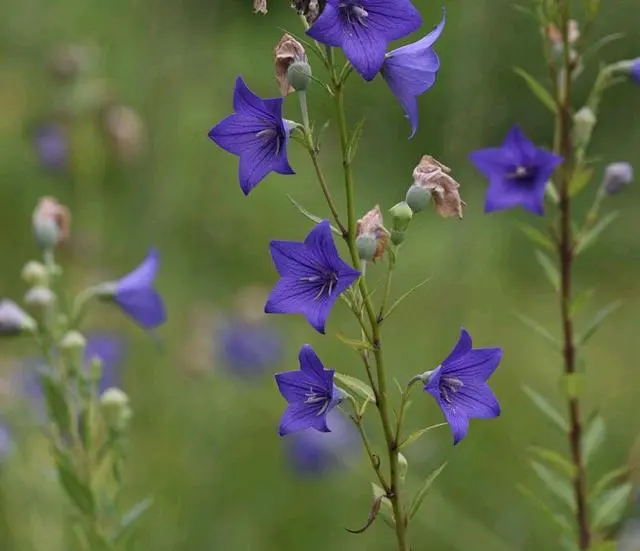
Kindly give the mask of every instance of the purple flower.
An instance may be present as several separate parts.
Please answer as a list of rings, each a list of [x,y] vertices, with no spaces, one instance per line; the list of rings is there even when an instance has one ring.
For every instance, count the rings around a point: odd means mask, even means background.
[[[0,422],[0,462],[4,461],[7,458],[11,451],[13,446],[13,442],[10,431],[4,422]]]
[[[161,297],[153,287],[154,282],[158,268],[159,258],[156,250],[151,248],[146,258],[138,267],[115,283],[113,298],[120,308],[139,325],[146,329],[151,329],[163,323],[166,319],[165,307]]]
[[[69,152],[67,138],[63,128],[60,124],[54,123],[47,123],[37,127],[33,137],[35,150],[41,163],[47,168],[56,169],[61,169],[67,164]]]
[[[471,153],[470,158],[475,165],[489,180],[490,185],[485,198],[485,213],[508,209],[519,205],[538,216],[544,213],[544,197],[547,184],[555,169],[564,159],[544,149],[536,147],[523,133],[517,124],[509,132],[501,147],[484,149]]]
[[[436,400],[452,430],[454,445],[461,441],[467,434],[470,419],[475,418],[483,419],[497,417],[500,413],[500,406],[494,394],[487,384],[488,379],[499,365],[502,355],[502,348],[484,348],[472,349],[472,339],[463,328],[459,340],[452,352],[436,369],[423,375],[426,381],[425,388]]]
[[[393,93],[398,99],[407,117],[411,123],[412,131],[410,138],[414,136],[418,125],[418,111],[417,96],[423,94],[435,84],[436,78],[440,65],[440,60],[432,47],[441,34],[445,24],[445,15],[443,9],[443,18],[436,28],[419,41],[399,48],[388,53],[382,66],[381,74]]]
[[[224,119],[211,129],[208,135],[210,139],[223,149],[239,157],[239,179],[243,194],[248,195],[253,188],[271,172],[287,175],[295,174],[289,163],[287,156],[288,130],[282,118],[282,108],[283,98],[263,99],[257,96],[247,87],[242,78],[237,77],[233,101],[234,113]]]
[[[356,459],[361,451],[360,440],[356,427],[339,411],[335,409],[327,414],[327,422],[330,432],[326,433],[310,429],[304,430],[292,435],[287,440],[287,458],[292,467],[297,473],[307,476],[323,476],[333,469],[344,465],[352,459]]]
[[[632,183],[634,175],[633,174],[633,168],[629,162],[617,162],[610,164],[606,167],[602,184],[602,192],[608,195],[614,195]]]
[[[327,414],[344,398],[343,391],[334,385],[334,370],[325,370],[322,363],[310,345],[304,345],[299,352],[299,358],[300,370],[275,374],[276,382],[281,393],[288,402],[288,406],[281,420],[279,432],[281,436],[311,428],[321,432],[330,432],[327,422]]]
[[[222,358],[232,373],[244,378],[252,378],[260,375],[271,366],[279,364],[282,358],[283,344],[279,334],[263,322],[238,319],[229,319],[218,331],[216,337],[217,344],[214,348],[219,349]]]
[[[328,0],[322,13],[307,32],[309,36],[322,43],[330,46],[342,48],[347,58],[356,70],[367,81],[372,80],[382,67],[389,42],[402,38],[417,30],[422,24],[421,16],[409,0]]]
[[[326,319],[338,296],[360,277],[360,273],[344,262],[339,256],[332,237],[329,221],[325,220],[315,226],[302,243],[290,241],[272,241],[270,246],[273,262],[281,278],[271,292],[265,306],[265,313],[280,313],[303,314],[314,328],[321,333],[325,333]]]
[[[638,85],[640,86],[640,58],[636,58],[638,59],[633,60],[630,70],[630,76],[633,81]]]

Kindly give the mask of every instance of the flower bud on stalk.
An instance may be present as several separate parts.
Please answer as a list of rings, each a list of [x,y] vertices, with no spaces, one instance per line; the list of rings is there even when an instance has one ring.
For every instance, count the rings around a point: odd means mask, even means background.
[[[374,260],[383,257],[389,235],[383,224],[383,219],[380,207],[377,205],[368,212],[357,222],[356,233],[356,244],[360,258],[363,260]]]
[[[109,428],[118,432],[122,432],[126,428],[131,417],[132,413],[129,403],[129,397],[121,390],[114,387],[110,387],[100,396],[100,404],[104,420]]]
[[[71,216],[68,208],[58,203],[56,199],[52,197],[42,197],[38,203],[32,217],[32,225],[36,241],[41,248],[46,249],[50,249],[68,240],[71,221]]]
[[[455,217],[462,218],[462,209],[466,204],[461,198],[458,190],[460,186],[450,175],[451,169],[441,163],[429,155],[424,155],[419,163],[413,171],[414,185],[419,186],[429,192],[433,200],[436,211],[439,215],[446,218],[451,217]]]
[[[576,112],[573,118],[573,129],[574,139],[578,145],[583,146],[587,145],[590,141],[592,132],[597,122],[594,112],[589,107],[585,106]]]
[[[289,34],[284,34],[274,49],[274,61],[276,78],[280,87],[281,94],[285,96],[295,91],[305,91],[311,82],[312,72],[303,46]]]
[[[47,274],[45,266],[41,263],[37,261],[29,261],[23,268],[21,274],[22,279],[28,284],[32,286],[46,285],[47,279]]]
[[[610,164],[606,167],[601,189],[604,194],[609,196],[617,193],[630,184],[633,180],[633,169],[630,163],[626,162],[618,162]]]
[[[25,332],[33,332],[36,328],[36,322],[27,314],[14,302],[8,299],[0,299],[0,336],[9,336],[18,335]]]

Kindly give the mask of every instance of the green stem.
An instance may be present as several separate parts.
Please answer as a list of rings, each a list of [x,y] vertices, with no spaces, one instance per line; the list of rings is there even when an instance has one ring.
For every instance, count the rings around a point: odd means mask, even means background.
[[[361,277],[358,283],[366,311],[372,330],[372,343],[376,367],[377,387],[377,400],[376,405],[378,409],[386,442],[389,461],[389,478],[390,482],[387,495],[392,505],[398,546],[398,551],[410,551],[407,529],[408,525],[408,519],[401,500],[401,484],[398,465],[398,450],[394,432],[392,426],[387,391],[386,374],[384,366],[380,336],[380,327],[367,286],[365,278]],[[348,221],[347,241],[353,264],[356,269],[360,269],[360,261],[356,246],[356,226],[357,222],[353,174],[348,148],[349,137],[348,133],[344,101],[343,84],[336,79],[335,68],[331,70],[339,127],[343,169],[345,181]],[[332,54],[328,53],[328,59],[333,60]]]

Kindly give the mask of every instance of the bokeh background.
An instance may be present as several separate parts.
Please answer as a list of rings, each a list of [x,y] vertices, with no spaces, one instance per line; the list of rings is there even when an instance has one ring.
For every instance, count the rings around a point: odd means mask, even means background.
[[[77,0],[22,0],[0,4],[0,295],[20,298],[24,292],[19,269],[37,254],[30,235],[30,216],[39,196],[53,195],[74,211],[73,241],[62,254],[70,283],[77,287],[126,274],[154,244],[161,251],[162,265],[157,284],[168,304],[169,322],[158,331],[160,345],[106,306],[97,306],[89,321],[93,329],[112,332],[125,342],[120,374],[134,407],[127,494],[133,499],[153,494],[156,503],[140,525],[136,549],[158,551],[227,549],[241,551],[387,550],[393,547],[393,534],[380,522],[360,537],[343,530],[363,524],[371,504],[369,467],[347,433],[328,447],[342,458],[329,464],[317,453],[280,440],[275,431],[284,405],[271,377],[274,371],[296,368],[298,346],[311,342],[327,365],[356,376],[361,372],[358,358],[333,335],[354,333],[352,321],[339,307],[332,314],[327,337],[318,336],[301,318],[260,317],[265,291],[277,279],[267,250],[270,238],[301,240],[310,225],[289,203],[286,193],[319,215],[327,214],[308,159],[294,143],[289,149],[297,177],[270,176],[246,199],[236,181],[237,160],[207,141],[208,128],[230,112],[234,78],[240,73],[261,96],[278,95],[270,58],[283,27],[299,33],[299,22],[283,1],[271,0],[268,17],[251,15],[251,1]],[[385,210],[403,198],[420,155],[429,153],[453,168],[467,206],[464,221],[442,220],[429,210],[414,219],[395,280],[395,296],[429,275],[433,280],[402,306],[384,332],[385,351],[391,375],[401,381],[438,364],[455,342],[462,324],[473,334],[477,346],[504,346],[504,360],[492,383],[504,407],[501,419],[473,422],[469,436],[454,451],[446,428],[435,431],[408,450],[410,488],[444,460],[450,460],[412,529],[416,551],[558,549],[558,534],[516,488],[521,483],[547,497],[527,465],[527,446],[539,443],[564,450],[565,443],[524,396],[520,386],[530,384],[562,408],[558,382],[560,360],[544,341],[516,321],[514,312],[524,312],[558,332],[557,303],[517,223],[541,223],[520,211],[483,216],[484,182],[467,160],[469,150],[498,143],[517,120],[536,143],[550,144],[552,119],[511,69],[519,65],[544,80],[538,32],[528,19],[503,0],[447,0],[448,23],[436,49],[443,63],[436,87],[420,99],[421,127],[413,140],[399,107],[380,78],[368,85],[352,78],[348,101],[351,120],[367,117],[356,165],[358,210],[362,213],[378,202]],[[625,463],[637,464],[639,453],[637,332],[640,322],[639,190],[633,186],[604,205],[622,212],[617,222],[578,263],[577,286],[596,289],[584,319],[616,297],[625,304],[588,344],[586,408],[600,410],[608,425],[607,440],[590,467],[591,478]],[[62,550],[62,496],[56,486],[35,417],[15,381],[34,352],[21,340],[1,347],[3,433],[0,472],[0,550]],[[640,145],[640,88],[623,83],[606,96],[591,154],[598,157],[594,181],[575,208],[582,214],[596,190],[606,162],[636,160]],[[607,62],[640,55],[637,0],[612,0],[604,3],[593,37],[619,31],[628,35],[598,55]],[[336,128],[328,127],[321,160],[342,206]],[[415,429],[441,420],[429,396],[416,397],[408,421]],[[332,115],[332,106],[317,86],[309,95],[313,118],[320,124]],[[90,78],[75,88],[61,77],[70,58],[86,65]],[[427,31],[439,21],[441,3],[417,0]],[[598,61],[596,57],[577,82],[576,101],[585,98]],[[298,118],[294,98],[286,102],[287,117]]]

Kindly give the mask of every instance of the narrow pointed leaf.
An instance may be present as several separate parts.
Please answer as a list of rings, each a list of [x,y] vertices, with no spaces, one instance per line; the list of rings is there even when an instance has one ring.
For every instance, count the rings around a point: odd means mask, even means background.
[[[383,318],[387,319],[394,310],[408,297],[414,292],[421,287],[427,283],[432,279],[428,278],[417,284],[398,298],[389,308],[385,314],[384,312]]]
[[[308,211],[302,206],[298,203],[289,195],[287,195],[288,198],[293,205],[305,216],[309,219],[316,223],[323,221],[323,218],[314,215]],[[342,236],[341,232],[336,228],[332,224],[331,229],[333,233],[339,236]]]
[[[412,433],[405,439],[400,443],[399,448],[400,449],[404,448],[414,443],[419,439],[425,434],[433,429],[447,425],[447,423],[440,423],[421,429]]]
[[[518,319],[526,326],[533,330],[533,331],[547,340],[553,344],[555,348],[560,349],[560,342],[544,327],[534,320],[524,315],[520,314],[515,314]]]
[[[582,452],[585,465],[589,463],[589,461],[595,452],[598,450],[605,440],[606,434],[606,426],[602,417],[598,415],[591,422],[584,433],[582,440]]]
[[[391,503],[386,494],[385,490],[373,482],[371,485],[372,487],[374,498],[375,499],[381,498],[381,504],[379,512],[386,524],[392,528],[395,528],[395,520],[393,512],[393,508]]]
[[[79,479],[70,459],[60,455],[56,459],[56,464],[60,482],[66,493],[77,508],[84,514],[90,518],[94,518],[96,513],[95,500],[91,488]]]
[[[633,485],[627,482],[602,494],[593,504],[592,524],[594,529],[598,530],[614,524],[620,520],[628,504],[630,495],[633,489]]]
[[[539,462],[532,461],[531,464],[533,470],[548,489],[549,491],[563,502],[573,511],[575,508],[575,502],[571,486],[568,481]]]
[[[150,509],[153,504],[153,497],[147,497],[136,504],[127,511],[122,517],[120,523],[120,528],[119,530],[113,539],[113,543],[121,543],[132,533],[133,529],[140,518]]]
[[[559,428],[564,432],[569,432],[569,427],[568,423],[566,420],[544,397],[528,386],[523,386],[524,391],[538,409]]]
[[[583,252],[596,241],[599,236],[619,215],[619,211],[614,211],[607,214],[594,225],[579,241],[576,247],[575,255],[579,254]]]
[[[359,379],[348,375],[336,372],[334,376],[337,381],[363,398],[375,404],[375,395],[371,387]]]
[[[600,39],[596,41],[591,45],[585,49],[583,59],[594,55],[604,47],[607,45],[619,40],[625,37],[625,34],[621,32],[617,32],[605,36]]]
[[[560,527],[564,531],[571,531],[572,526],[568,519],[562,515],[555,512],[541,499],[530,490],[522,485],[518,485],[517,488],[521,494],[525,497],[544,514],[548,516],[549,519]]]
[[[71,425],[71,419],[68,405],[65,399],[64,395],[57,382],[49,374],[45,373],[40,375],[40,380],[47,407],[51,417],[56,424],[61,433],[69,434]]]
[[[345,344],[358,351],[363,350],[374,350],[370,343],[362,340],[354,339],[347,337],[340,333],[336,333],[336,337]]]
[[[594,293],[593,289],[583,289],[576,294],[571,303],[570,310],[570,317],[573,318],[582,310]]]
[[[425,480],[412,501],[409,511],[409,519],[411,519],[415,516],[425,499],[432,484],[448,464],[445,462],[431,473]]]
[[[576,169],[573,174],[571,180],[569,184],[569,195],[574,196],[580,193],[580,191],[586,187],[590,181],[593,174],[593,169],[582,166]]]
[[[530,225],[526,224],[519,224],[520,230],[528,237],[530,241],[535,244],[543,247],[553,253],[556,249],[553,243],[549,237],[542,232],[536,228]]]
[[[559,291],[560,287],[560,275],[558,269],[554,263],[546,254],[539,250],[536,250],[535,253],[536,259],[543,269],[548,280],[551,284],[555,291]]]
[[[383,494],[379,496],[374,498],[374,503],[373,501],[372,507],[365,524],[362,528],[354,530],[347,528],[346,529],[349,533],[354,534],[361,534],[365,532],[373,523],[376,519],[379,512],[381,508],[382,501],[384,498]]]
[[[595,500],[602,494],[612,485],[628,477],[631,469],[626,465],[608,472],[599,479],[593,487],[590,497],[590,500]]]
[[[542,447],[532,446],[530,449],[533,454],[539,459],[545,461],[552,466],[563,475],[571,479],[575,474],[575,466],[558,452]]]
[[[534,77],[522,68],[517,67],[513,69],[525,82],[529,88],[533,93],[541,102],[545,106],[553,113],[557,113],[557,105],[551,93]]]
[[[583,345],[594,335],[606,318],[618,309],[623,303],[623,302],[619,300],[611,303],[599,311],[588,326],[585,329],[581,336],[577,338],[576,343],[578,345]]]
[[[359,122],[355,125],[350,137],[347,148],[347,157],[350,163],[355,157],[362,134],[365,120],[363,117]]]

